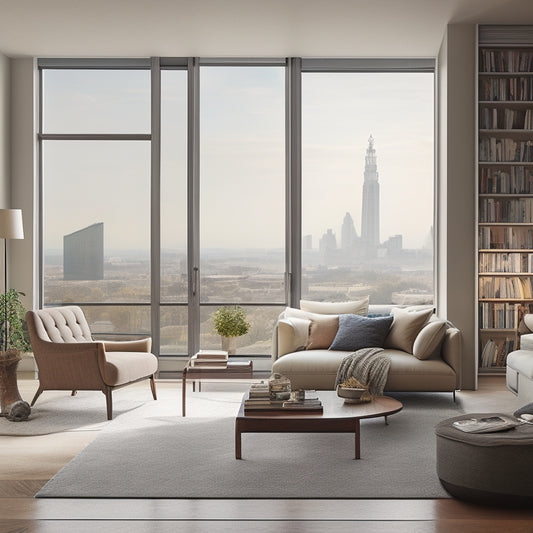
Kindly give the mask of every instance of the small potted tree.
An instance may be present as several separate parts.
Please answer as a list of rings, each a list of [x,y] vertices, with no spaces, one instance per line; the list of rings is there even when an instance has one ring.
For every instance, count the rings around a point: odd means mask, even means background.
[[[246,314],[244,308],[237,306],[222,306],[213,315],[214,329],[221,337],[222,345],[222,349],[228,351],[229,356],[236,354],[236,341],[237,337],[244,335],[248,332],[251,325],[246,319]]]
[[[30,351],[31,347],[25,328],[25,309],[19,297],[23,294],[13,288],[4,293],[0,294],[0,319],[1,333],[0,364],[0,387],[1,415],[12,421],[26,420],[30,412],[30,407],[28,403],[23,401],[18,390],[16,370],[21,357],[21,353]]]

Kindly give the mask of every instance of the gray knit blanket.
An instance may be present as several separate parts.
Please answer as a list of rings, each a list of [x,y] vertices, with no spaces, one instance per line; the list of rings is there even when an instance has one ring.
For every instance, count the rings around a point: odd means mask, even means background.
[[[337,373],[335,388],[341,383],[354,376],[361,384],[368,387],[370,394],[377,396],[382,396],[387,379],[391,361],[389,356],[384,354],[382,348],[370,347],[372,348],[362,348],[350,354],[343,359]]]

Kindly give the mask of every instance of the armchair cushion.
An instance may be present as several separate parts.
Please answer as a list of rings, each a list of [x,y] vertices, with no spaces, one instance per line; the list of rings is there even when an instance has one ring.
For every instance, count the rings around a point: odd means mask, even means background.
[[[157,370],[158,364],[157,359],[152,353],[136,352],[114,351],[116,352],[106,352],[104,362],[101,369],[103,381],[107,385],[113,387],[136,381],[141,378],[154,374]]]

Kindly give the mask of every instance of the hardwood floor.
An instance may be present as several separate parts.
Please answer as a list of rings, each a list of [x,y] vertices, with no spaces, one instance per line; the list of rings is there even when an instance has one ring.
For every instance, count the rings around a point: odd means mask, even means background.
[[[474,506],[455,500],[222,500],[33,499],[34,495],[59,469],[73,458],[98,435],[98,431],[72,431],[49,435],[26,437],[0,437],[0,533],[31,532],[125,532],[132,533],[152,531],[223,532],[237,530],[259,532],[337,532],[341,531],[414,533],[423,532],[533,532],[533,510],[511,510]],[[507,389],[502,376],[485,376],[480,378],[479,391],[459,391],[456,396],[468,412],[511,412],[521,405]],[[19,389],[24,398],[31,398],[37,382],[29,379],[19,379]],[[181,386],[177,382],[159,381],[158,388]]]

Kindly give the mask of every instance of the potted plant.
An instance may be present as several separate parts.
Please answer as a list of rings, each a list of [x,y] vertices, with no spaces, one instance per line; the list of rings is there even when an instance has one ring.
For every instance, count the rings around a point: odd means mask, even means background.
[[[0,295],[0,319],[1,333],[0,364],[0,387],[1,415],[13,421],[26,420],[30,412],[30,406],[21,399],[18,389],[16,371],[22,352],[30,351],[31,347],[25,327],[25,309],[19,297],[24,294],[14,289],[11,289]]]
[[[236,351],[236,338],[246,334],[249,330],[250,324],[246,319],[246,314],[244,308],[237,306],[222,306],[213,314],[214,330],[221,336],[222,342],[222,349],[228,351],[228,354],[234,355]]]

